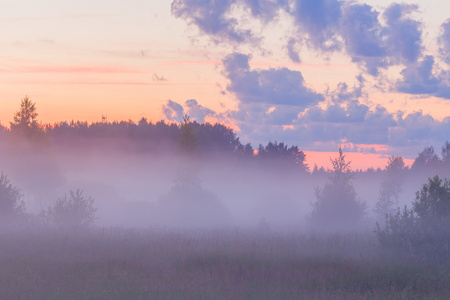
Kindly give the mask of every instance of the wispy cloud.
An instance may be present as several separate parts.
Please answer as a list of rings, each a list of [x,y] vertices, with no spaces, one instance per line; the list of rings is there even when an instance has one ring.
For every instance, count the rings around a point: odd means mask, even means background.
[[[164,77],[164,76],[156,74],[157,73],[153,73],[152,77],[153,81],[157,81],[162,82],[167,81],[169,80]]]
[[[21,73],[95,73],[110,74],[133,73],[143,73],[143,71],[127,67],[121,67],[99,66],[71,66],[67,65],[59,66],[42,66],[26,66],[14,68],[10,69],[10,72]]]

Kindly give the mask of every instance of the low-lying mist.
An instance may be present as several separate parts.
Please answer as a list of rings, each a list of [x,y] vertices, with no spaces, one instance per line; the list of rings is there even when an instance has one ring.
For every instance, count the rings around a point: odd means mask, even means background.
[[[317,197],[317,189],[323,189],[333,176],[332,172],[321,171],[310,173],[273,163],[239,159],[225,155],[191,156],[173,152],[146,153],[132,150],[126,151],[107,147],[83,150],[83,146],[76,149],[48,147],[39,148],[22,146],[8,149],[1,156],[1,165],[13,184],[18,186],[23,194],[26,209],[29,213],[37,214],[70,191],[79,189],[95,200],[94,205],[97,209],[95,226],[117,226],[143,228],[154,227],[184,229],[233,228],[254,229],[260,227],[275,231],[294,231],[317,230],[308,221]],[[350,180],[358,200],[364,202],[366,207],[362,221],[349,230],[373,229],[376,221],[382,221],[374,213],[375,205],[380,196],[380,186],[386,178],[386,172],[370,171],[364,172],[353,172]],[[411,205],[417,191],[426,180],[426,175],[410,173],[405,176],[398,193],[396,206]],[[334,214],[345,214],[345,207],[337,207]],[[333,223],[321,227],[333,231]],[[322,219],[324,225],[330,219]]]

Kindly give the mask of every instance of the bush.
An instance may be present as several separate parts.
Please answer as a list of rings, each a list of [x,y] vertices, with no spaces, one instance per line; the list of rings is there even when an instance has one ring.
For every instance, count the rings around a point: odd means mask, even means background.
[[[385,228],[381,228],[378,223],[375,231],[381,245],[396,252],[435,261],[448,261],[450,258],[450,182],[446,179],[442,180],[436,175],[416,193],[416,198],[411,209],[405,207],[402,213],[398,212],[394,215],[386,216]]]
[[[92,226],[96,218],[96,213],[97,209],[93,206],[94,200],[90,197],[87,198],[83,196],[83,191],[79,189],[75,191],[70,191],[69,197],[66,195],[58,200],[44,212],[44,218],[51,224],[61,228],[67,228],[71,229],[76,228],[86,228]]]

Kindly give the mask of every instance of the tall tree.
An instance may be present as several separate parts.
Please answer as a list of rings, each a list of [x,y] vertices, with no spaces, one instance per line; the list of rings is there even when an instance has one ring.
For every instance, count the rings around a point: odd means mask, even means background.
[[[27,135],[31,135],[35,133],[40,131],[40,128],[37,119],[38,114],[36,110],[37,110],[35,104],[30,100],[28,96],[24,96],[26,97],[21,100],[20,110],[16,112],[13,118],[13,122],[10,122],[11,130],[14,134],[15,133]]]
[[[178,141],[178,145],[180,150],[183,154],[192,155],[195,153],[198,147],[198,138],[192,123],[189,116],[185,115],[181,124],[180,125],[180,131]]]
[[[439,158],[435,151],[433,146],[425,147],[423,151],[419,153],[418,157],[415,160],[411,168],[411,170],[420,174],[435,175],[440,168],[442,164],[442,162]]]
[[[383,220],[386,214],[393,214],[397,211],[398,207],[398,197],[401,192],[402,186],[404,182],[406,173],[405,172],[406,167],[403,158],[400,156],[391,156],[389,160],[385,170],[385,175],[380,187],[378,200],[375,206],[375,212],[377,216],[378,220]]]
[[[360,224],[365,213],[366,207],[365,203],[358,199],[352,181],[352,176],[350,164],[352,162],[346,160],[341,147],[339,147],[339,154],[337,158],[331,159],[333,171],[328,182],[323,189],[316,188],[316,200],[313,204],[313,209],[308,219],[311,226],[316,229],[323,230],[351,230],[357,228]]]

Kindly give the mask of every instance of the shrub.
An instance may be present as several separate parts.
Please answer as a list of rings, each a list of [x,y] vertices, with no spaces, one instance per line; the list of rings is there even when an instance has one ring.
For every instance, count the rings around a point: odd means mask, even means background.
[[[90,197],[87,198],[83,196],[83,191],[78,189],[75,191],[70,191],[69,196],[65,195],[57,200],[54,204],[50,206],[44,214],[45,219],[51,224],[61,228],[84,228],[92,226],[96,218],[96,213],[97,209],[93,206],[94,200]]]
[[[450,258],[450,182],[446,179],[442,180],[437,176],[429,179],[427,184],[423,185],[422,189],[416,193],[416,198],[411,209],[405,208],[401,214],[399,210],[395,215],[386,216],[385,228],[381,228],[378,223],[375,231],[382,246],[397,252],[406,253],[412,256],[437,261],[448,261]]]

